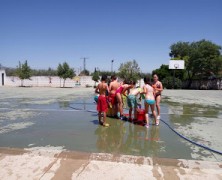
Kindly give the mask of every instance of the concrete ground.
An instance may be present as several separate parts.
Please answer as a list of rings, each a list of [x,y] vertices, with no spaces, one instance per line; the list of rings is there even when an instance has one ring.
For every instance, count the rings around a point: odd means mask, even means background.
[[[212,162],[188,160],[176,159],[151,158],[147,157],[135,156],[94,153],[91,154],[87,153],[65,151],[59,148],[49,147],[34,147],[36,148],[24,149],[18,149],[0,148],[0,180],[19,179],[62,179],[170,179],[168,180],[177,179],[212,179],[210,180],[222,179],[222,162]]]

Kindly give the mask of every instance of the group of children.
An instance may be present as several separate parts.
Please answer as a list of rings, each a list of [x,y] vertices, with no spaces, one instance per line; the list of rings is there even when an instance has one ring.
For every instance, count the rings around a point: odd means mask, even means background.
[[[107,82],[107,76],[105,75],[102,76],[101,81],[96,88],[95,91],[99,96],[95,96],[95,100],[97,103],[97,109],[98,113],[99,123],[104,126],[110,126],[106,122],[107,113],[108,109],[111,110],[109,116],[116,118],[121,119],[125,118],[123,112],[123,100],[126,96],[127,102],[129,109],[129,116],[128,120],[132,122],[137,122],[138,99],[144,99],[145,111],[145,127],[149,128],[149,118],[148,114],[149,112],[149,107],[151,108],[152,114],[155,120],[155,125],[159,125],[160,115],[160,108],[159,104],[161,99],[161,93],[163,89],[162,84],[158,79],[158,77],[155,73],[153,76],[153,82],[151,85],[151,80],[148,76],[144,78],[144,87],[136,87],[136,81],[127,81],[125,80],[121,83],[117,81],[117,77],[115,75],[111,76],[111,81],[108,86]],[[157,108],[157,115],[155,109],[155,104]],[[135,116],[132,119],[132,113]]]

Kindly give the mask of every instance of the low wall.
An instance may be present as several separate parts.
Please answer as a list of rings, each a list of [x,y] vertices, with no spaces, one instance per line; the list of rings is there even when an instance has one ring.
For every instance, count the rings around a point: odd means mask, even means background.
[[[33,76],[29,79],[25,79],[23,82],[24,87],[25,86],[36,87],[63,87],[63,79],[61,79],[57,76],[50,76],[52,77],[44,76]],[[83,76],[73,79],[66,79],[65,83],[65,87],[77,87],[79,86],[84,87],[87,85],[92,86],[96,83],[92,80],[92,77],[90,76]],[[21,86],[21,82],[20,78],[13,76],[6,76],[5,79],[5,86]]]
[[[23,86],[36,87],[63,87],[63,79],[61,79],[57,76],[50,76],[52,77],[44,76],[33,76],[29,79],[27,79],[23,80]],[[95,84],[96,83],[92,80],[92,76],[77,76],[79,77],[75,77],[72,79],[66,79],[65,83],[65,87],[79,87],[94,86]],[[16,76],[6,76],[5,79],[5,86],[13,86],[11,87],[21,86],[21,79]],[[144,84],[143,80],[142,79],[138,81],[137,86],[143,86]],[[98,84],[97,82],[96,84]]]
[[[33,76],[29,79],[27,79],[23,81],[23,85],[25,86],[36,87],[63,87],[63,79],[61,79],[57,76],[53,76],[49,77],[47,76]],[[213,80],[193,80],[190,89],[195,89],[212,90],[210,89],[218,90],[222,90],[222,79],[215,79]],[[80,76],[72,79],[66,79],[65,83],[65,87],[79,87],[94,86],[96,83],[92,80],[92,76]],[[12,86],[16,87],[17,86],[21,86],[21,81],[18,77],[14,76],[6,76],[5,72],[3,70],[0,74],[4,73],[4,86]],[[138,81],[137,86],[141,86],[141,88],[144,84],[143,79],[142,79]],[[184,81],[183,83],[183,87],[181,88],[186,89],[188,86],[188,81]],[[0,76],[0,86],[2,86],[2,80]]]
[[[190,89],[195,89],[210,90],[222,90],[222,80],[220,79],[215,79],[213,80],[193,80],[191,84]],[[183,84],[183,88],[186,89],[188,87],[189,81],[184,81]]]

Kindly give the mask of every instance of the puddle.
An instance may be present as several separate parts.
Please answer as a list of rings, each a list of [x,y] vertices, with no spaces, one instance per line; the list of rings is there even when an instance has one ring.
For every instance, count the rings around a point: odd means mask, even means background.
[[[49,93],[49,89],[37,89],[33,88],[26,89],[26,94],[19,95],[19,92],[13,91],[13,98],[9,97],[12,91],[6,91],[3,87],[0,91],[4,91],[0,97],[3,103],[0,104],[0,147],[5,147],[22,148],[51,146],[60,147],[69,150],[88,152],[120,154],[155,157],[179,159],[188,159],[218,161],[222,160],[221,156],[187,142],[169,129],[166,125],[162,123],[158,126],[150,125],[149,130],[142,126],[115,119],[106,118],[111,127],[105,128],[98,124],[97,115],[95,112],[96,107],[93,101],[92,93],[89,89],[82,91],[74,92],[74,89],[68,89],[67,94],[63,91],[61,96],[57,96],[62,89],[53,89],[53,94],[49,97],[39,95]],[[222,152],[222,142],[220,138],[222,134],[222,113],[220,107],[192,104],[185,102],[171,102],[168,97],[162,100],[161,109],[161,118],[169,124],[176,130],[183,135],[194,141]],[[34,90],[36,97],[30,97]],[[82,96],[76,95],[81,92]],[[72,90],[75,94],[70,94]]]

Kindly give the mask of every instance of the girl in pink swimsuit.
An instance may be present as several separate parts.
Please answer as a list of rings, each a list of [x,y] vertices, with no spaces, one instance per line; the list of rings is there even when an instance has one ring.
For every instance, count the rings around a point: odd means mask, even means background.
[[[117,106],[118,110],[117,114],[118,118],[121,118],[123,114],[123,103],[122,96],[121,96],[124,91],[128,86],[128,83],[127,85],[125,80],[121,86],[120,84],[120,87],[116,90],[116,94],[117,102],[118,103]]]

